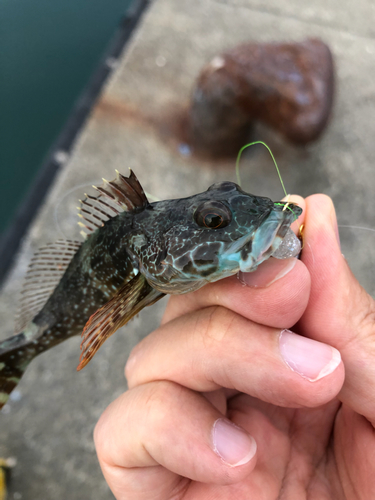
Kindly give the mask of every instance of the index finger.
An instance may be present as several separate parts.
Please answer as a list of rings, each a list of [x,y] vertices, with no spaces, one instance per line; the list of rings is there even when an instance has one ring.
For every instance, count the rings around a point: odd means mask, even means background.
[[[303,313],[308,302],[310,285],[310,276],[304,264],[295,258],[282,260],[271,258],[259,266],[255,272],[249,273],[243,273],[240,280],[235,276],[207,285],[197,291],[188,294],[172,296],[168,303],[162,322],[164,324],[180,316],[191,313],[199,309],[219,305],[231,310],[252,321],[272,327],[289,328],[296,323]],[[291,226],[295,233],[298,233],[299,228],[304,221],[304,212]],[[305,200],[298,196],[291,196],[289,200],[305,209]]]

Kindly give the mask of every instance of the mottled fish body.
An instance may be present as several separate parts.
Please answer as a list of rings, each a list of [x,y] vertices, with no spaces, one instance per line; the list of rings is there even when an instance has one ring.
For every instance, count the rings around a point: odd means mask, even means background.
[[[187,198],[149,203],[133,172],[127,178],[118,173],[116,179],[97,188],[97,196],[87,196],[81,204],[82,224],[90,233],[84,242],[60,242],[44,247],[33,260],[25,284],[21,333],[0,343],[0,408],[4,405],[13,389],[18,383],[27,366],[34,357],[74,335],[83,334],[82,351],[79,369],[86,365],[105,340],[146,306],[156,302],[165,294],[179,294],[188,292],[241,271],[250,272],[271,256],[282,258],[298,255],[299,249],[297,241],[289,226],[302,212],[299,206],[284,202],[275,203],[267,198],[250,195],[232,182],[217,183],[204,192]]]

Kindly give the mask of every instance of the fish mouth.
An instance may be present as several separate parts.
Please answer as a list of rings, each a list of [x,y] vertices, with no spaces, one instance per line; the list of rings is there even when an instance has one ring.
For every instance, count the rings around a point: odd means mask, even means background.
[[[302,249],[301,241],[294,233],[289,227],[288,230],[277,249],[270,255],[273,257],[279,259],[285,259],[293,257],[297,257],[300,253]]]
[[[290,228],[293,218],[289,213],[281,211],[272,211],[265,221],[264,220],[255,231],[240,238],[230,246],[226,253],[229,260],[236,260],[239,265],[239,270],[243,272],[250,272],[255,270],[259,264],[265,261],[271,256],[280,259],[298,256],[301,246],[298,239]]]

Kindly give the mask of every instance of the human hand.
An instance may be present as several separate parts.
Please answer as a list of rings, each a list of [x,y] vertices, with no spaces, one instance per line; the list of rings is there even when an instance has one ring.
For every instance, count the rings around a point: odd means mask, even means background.
[[[126,371],[130,389],[109,406],[100,419],[95,431],[95,440],[100,463],[107,481],[118,500],[215,499],[248,498],[264,499],[323,498],[369,499],[375,489],[375,441],[373,425],[375,412],[374,365],[374,301],[360,288],[342,256],[336,236],[337,226],[333,207],[328,197],[316,195],[306,199],[305,218],[305,245],[301,260],[276,261],[272,259],[243,279],[259,286],[243,287],[235,277],[209,285],[191,294],[171,297],[161,327],[141,342],[134,350],[127,364]],[[291,329],[309,339],[282,330]]]

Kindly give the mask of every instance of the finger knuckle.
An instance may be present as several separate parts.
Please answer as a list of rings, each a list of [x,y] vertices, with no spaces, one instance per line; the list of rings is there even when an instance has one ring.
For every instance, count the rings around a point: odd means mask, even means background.
[[[212,306],[202,311],[200,317],[196,323],[195,328],[195,333],[198,335],[199,339],[207,349],[212,349],[221,344],[227,335],[231,334],[234,324],[238,317],[237,314],[221,306]]]
[[[173,411],[173,408],[177,402],[182,400],[182,393],[187,390],[175,382],[164,380],[148,384],[147,388],[145,388],[143,407],[145,412],[146,420],[150,420],[151,418],[155,426],[163,425]]]

